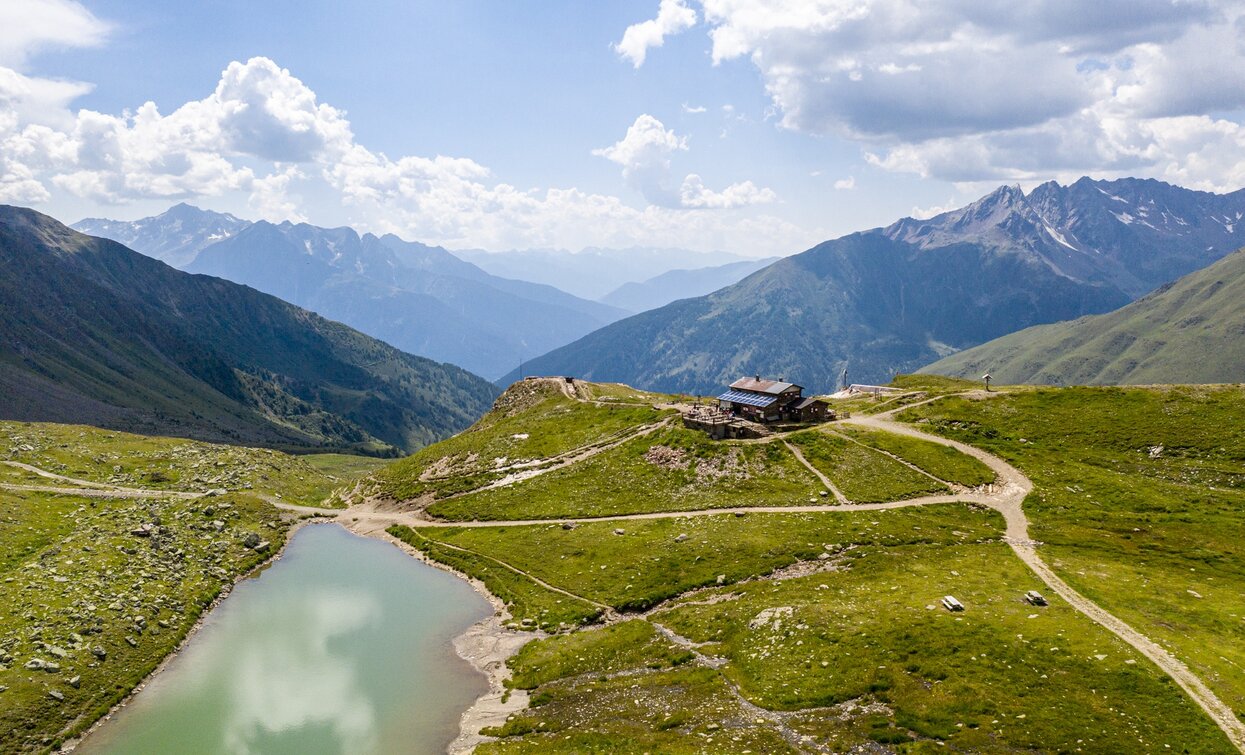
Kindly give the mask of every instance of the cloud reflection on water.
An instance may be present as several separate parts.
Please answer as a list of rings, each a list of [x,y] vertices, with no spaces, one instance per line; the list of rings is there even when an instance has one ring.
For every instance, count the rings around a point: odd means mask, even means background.
[[[298,594],[293,605],[282,607],[282,612],[297,618],[283,621],[283,632],[244,632],[245,640],[229,649],[230,657],[221,666],[231,669],[222,683],[230,708],[225,725],[224,742],[229,752],[247,754],[261,751],[260,741],[271,742],[313,727],[317,733],[330,732],[342,752],[368,752],[376,750],[376,711],[357,675],[357,659],[350,656],[350,636],[380,622],[382,607],[375,595],[332,589],[319,589]]]

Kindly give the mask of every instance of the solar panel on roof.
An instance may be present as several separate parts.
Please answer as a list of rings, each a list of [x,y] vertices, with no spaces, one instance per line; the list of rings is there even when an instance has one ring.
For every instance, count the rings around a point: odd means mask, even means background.
[[[760,407],[767,407],[776,402],[777,398],[742,391],[730,390],[717,397],[720,400],[751,406]]]

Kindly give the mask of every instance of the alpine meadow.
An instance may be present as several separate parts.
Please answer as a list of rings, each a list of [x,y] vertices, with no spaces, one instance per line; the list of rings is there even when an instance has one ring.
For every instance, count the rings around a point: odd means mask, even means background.
[[[0,571],[0,752],[199,755],[652,754],[931,755],[935,753],[1245,753],[1245,203],[1245,0],[1038,0],[1017,4],[884,0],[640,0],[636,2],[271,4],[10,0],[0,5]]]

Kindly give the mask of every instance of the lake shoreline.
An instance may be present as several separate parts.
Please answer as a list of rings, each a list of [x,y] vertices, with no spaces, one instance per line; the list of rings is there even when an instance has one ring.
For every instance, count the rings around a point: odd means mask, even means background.
[[[281,559],[296,533],[308,524],[329,523],[335,520],[314,516],[297,518],[287,530],[282,546],[265,559],[227,584],[217,596],[200,612],[192,626],[178,643],[160,662],[155,668],[141,679],[139,683],[80,734],[64,741],[58,751],[65,753],[73,752],[91,735],[111,721],[112,717],[123,709],[162,672],[180,655],[202,628],[211,614],[233,591],[241,583],[258,575]]]
[[[472,625],[452,641],[456,654],[487,679],[488,688],[460,717],[458,735],[446,750],[453,755],[470,752],[478,745],[493,739],[479,733],[482,728],[503,725],[511,714],[528,707],[529,696],[526,690],[509,690],[505,683],[512,676],[507,662],[529,642],[547,636],[543,632],[513,630],[504,625],[511,617],[503,602],[488,590],[483,582],[452,567],[429,558],[411,545],[389,534],[384,526],[378,527],[372,522],[350,517],[348,509],[333,520],[356,535],[372,538],[395,545],[406,554],[423,563],[451,574],[466,582],[494,608],[492,615]]]
[[[515,630],[504,626],[511,618],[503,602],[479,580],[447,565],[429,558],[417,549],[367,522],[349,517],[349,511],[326,510],[324,515],[309,515],[292,522],[279,549],[223,587],[220,593],[200,612],[192,626],[174,648],[133,688],[81,733],[63,742],[58,752],[72,753],[124,709],[190,645],[212,614],[233,592],[238,585],[257,576],[280,560],[297,532],[309,524],[335,524],[354,534],[394,545],[405,554],[425,564],[463,580],[494,609],[491,615],[471,625],[452,640],[453,651],[487,681],[487,689],[459,716],[459,733],[446,750],[453,754],[471,752],[477,745],[494,739],[479,733],[482,728],[503,725],[509,716],[528,707],[529,698],[527,690],[512,690],[505,686],[511,675],[507,662],[529,642],[545,636],[544,632]]]

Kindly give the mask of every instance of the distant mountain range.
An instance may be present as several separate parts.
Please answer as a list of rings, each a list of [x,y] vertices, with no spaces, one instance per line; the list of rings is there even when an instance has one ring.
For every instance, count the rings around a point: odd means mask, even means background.
[[[250,225],[250,221],[243,220],[229,214],[202,210],[181,202],[159,215],[135,221],[117,221],[99,218],[88,218],[73,224],[73,228],[89,235],[111,239],[175,267],[182,268],[191,263],[203,248],[234,235]]]
[[[414,449],[466,427],[487,408],[497,393],[492,385],[462,369],[406,354],[349,328],[252,289],[216,278],[186,274],[110,240],[86,236],[32,210],[0,205],[0,399],[0,417],[19,420],[85,423],[122,430],[303,450],[335,449],[387,454]]]
[[[250,222],[180,204],[161,215],[129,223],[91,219],[74,224],[76,228],[133,244],[138,251],[176,263],[186,271],[213,275],[253,287],[342,322],[414,354],[449,362],[493,379],[516,367],[521,361],[564,344],[628,314],[622,309],[578,298],[550,286],[494,276],[442,249],[387,236],[361,235],[349,228],[326,229],[305,224]]]
[[[621,285],[633,282],[642,282],[676,269],[690,270],[752,260],[746,257],[726,252],[701,252],[676,248],[635,247],[618,249],[589,247],[577,252],[554,249],[534,249],[500,252],[477,250],[457,250],[453,253],[495,275],[546,284],[587,299],[601,300]]]
[[[999,384],[1031,383],[1060,385],[1081,384],[1230,383],[1245,382],[1245,251],[1238,251],[1202,270],[1190,274],[1114,312],[1071,321],[1033,327],[953,355],[923,368],[921,372],[975,378],[989,372]]]
[[[1017,187],[1002,187],[967,207],[924,220],[908,218],[887,227],[845,236],[776,263],[708,296],[680,301],[615,323],[526,364],[527,374],[567,374],[667,391],[712,391],[743,373],[784,377],[817,391],[832,389],[844,368],[854,382],[884,381],[941,357],[1027,327],[1111,311],[1178,277],[1208,265],[1245,244],[1245,190],[1223,195],[1194,191],[1151,180],[1080,181],[1070,186],[1045,183],[1026,195]]]
[[[735,283],[752,273],[773,263],[779,258],[767,258],[756,260],[747,260],[704,268],[671,270],[644,281],[625,283],[599,300],[604,303],[636,313],[658,308],[676,300],[702,296]]]

